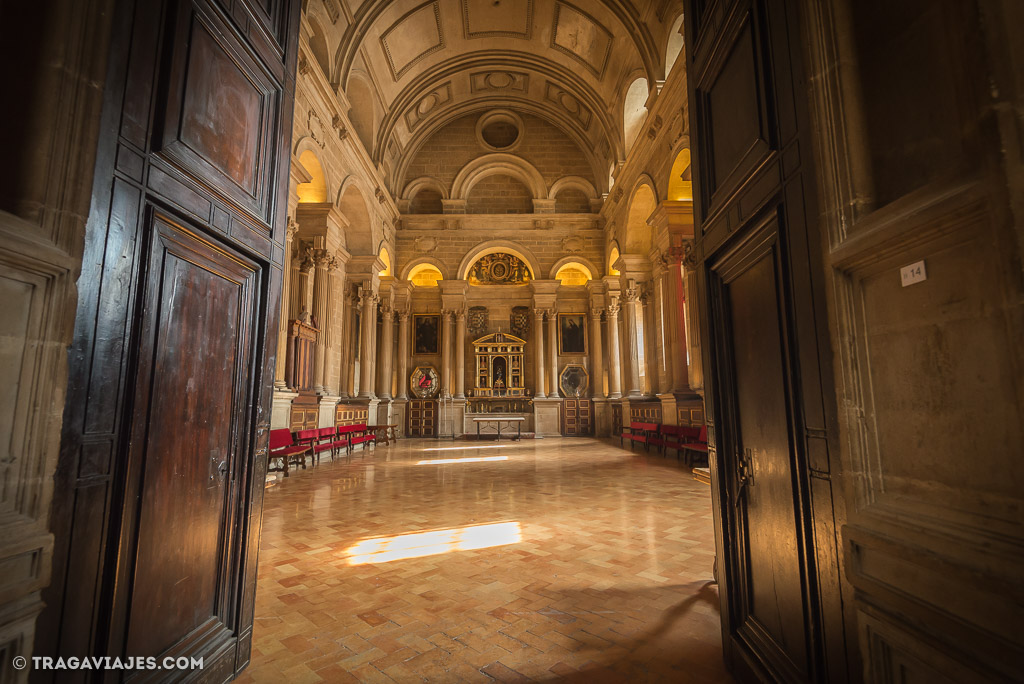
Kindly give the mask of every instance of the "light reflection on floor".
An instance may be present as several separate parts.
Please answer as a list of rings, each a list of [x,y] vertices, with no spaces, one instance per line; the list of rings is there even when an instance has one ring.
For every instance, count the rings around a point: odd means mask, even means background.
[[[508,461],[508,456],[495,456],[493,457],[475,457],[459,458],[445,459],[423,460],[417,462],[417,465],[422,465],[435,464],[433,465],[460,463],[482,462],[501,461]]]
[[[383,563],[392,561],[436,555],[458,551],[487,548],[518,543],[523,539],[519,522],[503,522],[399,535],[391,537],[364,539],[346,550],[349,565],[359,565],[369,563]]]
[[[443,447],[424,448],[419,450],[424,452],[437,451],[467,450],[470,449],[484,449],[507,448],[515,446],[519,446],[514,444],[503,444],[501,445],[477,446],[465,446]]]

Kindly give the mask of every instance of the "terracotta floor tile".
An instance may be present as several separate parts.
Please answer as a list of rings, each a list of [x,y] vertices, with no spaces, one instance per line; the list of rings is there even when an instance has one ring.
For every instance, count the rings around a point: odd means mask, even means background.
[[[266,491],[252,660],[241,682],[424,682],[553,681],[598,684],[602,682],[730,682],[722,664],[717,586],[710,582],[713,544],[710,492],[676,462],[593,439],[544,439],[497,445],[407,439],[359,458],[321,462]],[[421,460],[507,455],[507,461],[416,465]]]

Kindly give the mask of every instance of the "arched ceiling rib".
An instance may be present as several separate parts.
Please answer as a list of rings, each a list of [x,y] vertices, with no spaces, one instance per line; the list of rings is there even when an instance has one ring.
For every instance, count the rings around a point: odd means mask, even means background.
[[[574,48],[593,47],[594,37],[580,34],[590,28],[587,18],[595,25],[593,33],[606,33],[610,44],[614,35],[626,36],[627,40],[618,42],[628,45],[652,83],[664,77],[659,67],[659,51],[646,24],[640,18],[629,0],[509,0],[503,3],[486,0],[367,0],[359,6],[340,43],[334,62],[337,84],[344,86],[357,55],[369,36],[376,31],[387,49],[387,31],[402,28],[403,22],[423,19],[426,26],[432,17],[436,20],[440,41],[431,51],[462,51],[462,43],[480,39],[516,38],[534,42],[533,51],[539,53],[545,48],[573,53]],[[522,20],[505,22],[499,26],[483,17],[481,10],[501,6],[509,18],[523,16]],[[402,75],[404,64],[394,64],[393,72],[396,82]],[[564,36],[559,33],[559,23],[565,19],[567,26]],[[459,26],[462,31],[444,31],[443,26]],[[474,13],[481,15],[481,21],[474,21]],[[613,19],[619,26],[608,26]]]
[[[389,168],[392,181],[403,180],[396,170],[406,164],[426,132],[436,130],[452,111],[468,111],[485,103],[530,110],[570,134],[595,164],[595,176],[603,176],[607,167],[624,157],[621,130],[621,99],[626,77],[639,71],[653,84],[664,77],[660,33],[666,0],[365,0],[348,4],[353,8],[333,56],[331,73],[336,88],[344,91],[356,67],[370,70],[386,116],[374,132],[370,153],[377,164]]]

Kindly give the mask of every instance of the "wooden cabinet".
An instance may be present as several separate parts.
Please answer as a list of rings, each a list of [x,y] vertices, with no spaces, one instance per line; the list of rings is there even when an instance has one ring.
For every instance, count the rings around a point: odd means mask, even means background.
[[[565,399],[562,403],[560,412],[561,422],[561,435],[566,436],[581,436],[593,434],[594,429],[593,410],[593,402],[588,399]]]
[[[427,437],[436,436],[437,402],[433,400],[425,400],[415,399],[408,402],[408,409],[407,429],[406,434],[411,437]]]
[[[364,404],[338,404],[335,409],[335,426],[358,424],[367,424],[368,420],[368,407]]]
[[[316,428],[319,427],[319,396],[311,394],[301,394],[292,401],[290,414],[289,427],[293,432],[299,430]]]

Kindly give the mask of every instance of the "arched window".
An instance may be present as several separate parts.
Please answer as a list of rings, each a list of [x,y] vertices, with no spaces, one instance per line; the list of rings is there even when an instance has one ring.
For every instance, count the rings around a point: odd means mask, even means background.
[[[439,282],[444,278],[441,273],[434,264],[427,263],[423,263],[414,267],[410,272],[408,278],[412,285],[418,287],[437,287]]]
[[[592,275],[587,267],[583,264],[576,262],[568,262],[560,267],[555,276],[555,280],[566,286],[582,286],[592,279]]]
[[[614,264],[619,260],[620,253],[617,247],[613,246],[609,254],[608,267],[608,274],[614,276],[620,275],[620,272],[614,268]]]
[[[690,149],[683,148],[677,156],[673,163],[668,184],[668,199],[673,201],[692,200],[693,196],[692,191],[691,169],[690,164]]]
[[[386,247],[382,246],[378,255],[380,259],[384,264],[384,268],[378,274],[382,276],[388,276],[392,275],[392,267],[390,255]]]
[[[298,184],[297,189],[299,202],[321,203],[329,201],[324,171],[315,153],[307,149],[302,152],[299,157],[299,163],[312,178],[309,182]]]
[[[648,83],[646,78],[636,78],[628,88],[624,102],[623,114],[624,139],[627,150],[631,148],[647,116],[646,102],[648,97]]]

